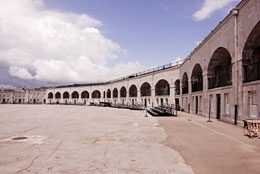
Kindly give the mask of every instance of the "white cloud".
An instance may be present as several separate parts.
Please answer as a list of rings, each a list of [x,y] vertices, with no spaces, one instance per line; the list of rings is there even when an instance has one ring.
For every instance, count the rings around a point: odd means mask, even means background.
[[[200,45],[201,41],[197,41],[195,42],[197,46]]]
[[[238,0],[205,0],[203,5],[201,9],[193,14],[193,18],[194,17],[196,21],[201,21],[205,19],[209,18],[212,13],[223,8],[232,2],[233,2]]]
[[[48,10],[44,8],[44,4],[42,0],[9,0],[7,1],[0,1],[0,64],[9,65],[9,75],[25,79],[33,79],[57,82],[74,82],[105,81],[109,79],[133,73],[140,70],[142,66],[138,62],[123,64],[120,63],[112,68],[108,68],[108,61],[115,59],[122,50],[118,44],[103,36],[98,28],[102,25],[102,22],[90,17],[86,14],[79,14],[55,11]]]
[[[11,76],[18,77],[24,79],[32,79],[32,75],[29,73],[27,69],[20,67],[15,66],[11,66],[10,68],[9,66],[9,73]]]

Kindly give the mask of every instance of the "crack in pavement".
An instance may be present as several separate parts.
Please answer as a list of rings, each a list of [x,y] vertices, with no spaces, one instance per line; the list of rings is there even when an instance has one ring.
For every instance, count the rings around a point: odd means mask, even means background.
[[[40,157],[42,155],[39,155],[33,159],[30,164],[30,165],[23,169],[16,172],[15,173],[15,174],[20,173],[24,171],[29,169],[34,163],[34,161]]]

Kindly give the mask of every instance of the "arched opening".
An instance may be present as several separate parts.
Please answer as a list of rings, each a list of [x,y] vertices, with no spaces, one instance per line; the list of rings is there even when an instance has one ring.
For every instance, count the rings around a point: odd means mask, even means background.
[[[101,94],[100,91],[96,90],[92,92],[92,97],[93,99],[100,98],[101,98]]]
[[[126,98],[127,92],[125,87],[123,87],[125,86],[121,87],[120,92],[120,97],[122,98]]]
[[[50,92],[48,94],[48,99],[53,99],[53,94],[54,93]]]
[[[67,91],[63,93],[63,99],[69,99],[70,97],[69,93]]]
[[[178,78],[175,82],[175,95],[180,95],[180,81]]]
[[[61,93],[60,92],[56,92],[55,97],[57,99],[61,99]]]
[[[109,88],[107,91],[107,98],[111,98],[111,90]]]
[[[87,91],[83,91],[81,94],[81,98],[84,99],[89,98],[89,92]]]
[[[187,94],[189,92],[188,77],[187,73],[185,72],[182,78],[182,94]]]
[[[106,93],[107,92],[103,91],[103,98],[106,98]]]
[[[169,81],[167,81],[163,79],[159,81],[158,81],[156,85],[155,86],[155,95],[158,96],[166,95],[170,95],[170,86],[168,82]]]
[[[203,91],[203,75],[202,77],[203,72],[201,66],[198,64],[197,63],[193,69],[191,79],[192,88],[192,92]]]
[[[129,89],[129,97],[137,97],[137,87],[135,85],[131,85]]]
[[[75,90],[72,94],[72,99],[78,99],[79,97],[79,93],[76,91]]]
[[[253,81],[260,80],[260,20],[249,35],[249,36],[245,44],[242,55],[243,65],[243,72],[244,76],[243,78],[243,82],[249,82]]]
[[[140,89],[141,93],[141,97],[147,96],[151,96],[151,87],[149,83],[145,82],[146,83],[143,83]]]
[[[232,59],[227,49],[220,47],[214,52],[211,58],[208,68],[208,89],[216,88],[226,86],[232,85],[232,68],[231,59]]]
[[[113,91],[113,98],[118,98],[118,92],[117,88],[114,88]]]

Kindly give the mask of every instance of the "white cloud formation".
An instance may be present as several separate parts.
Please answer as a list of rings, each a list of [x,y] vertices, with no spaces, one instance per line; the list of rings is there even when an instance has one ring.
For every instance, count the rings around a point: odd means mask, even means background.
[[[103,36],[98,28],[103,23],[85,14],[79,14],[55,11],[44,9],[44,4],[42,0],[10,0],[6,1],[0,1],[0,63],[9,66],[9,75],[24,79],[32,79],[57,82],[84,82],[105,81],[109,79],[133,73],[140,70],[143,67],[137,62],[131,62],[124,64],[119,64],[112,68],[107,67],[108,61],[115,59],[122,50],[118,44]]]
[[[236,1],[238,0],[205,0],[201,9],[194,13],[193,16],[194,17],[196,21],[201,21],[205,19],[209,18],[212,13],[223,8],[232,2]]]

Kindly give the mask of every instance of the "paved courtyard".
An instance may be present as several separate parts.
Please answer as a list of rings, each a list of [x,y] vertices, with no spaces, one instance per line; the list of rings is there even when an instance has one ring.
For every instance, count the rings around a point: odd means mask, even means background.
[[[33,174],[59,174],[63,173],[70,174],[124,174],[128,173],[163,174],[193,174],[192,169],[185,162],[179,152],[161,143],[168,137],[163,128],[159,126],[157,119],[152,117],[144,117],[145,113],[141,111],[134,111],[110,108],[74,106],[36,105],[0,105],[0,174],[28,173]]]

